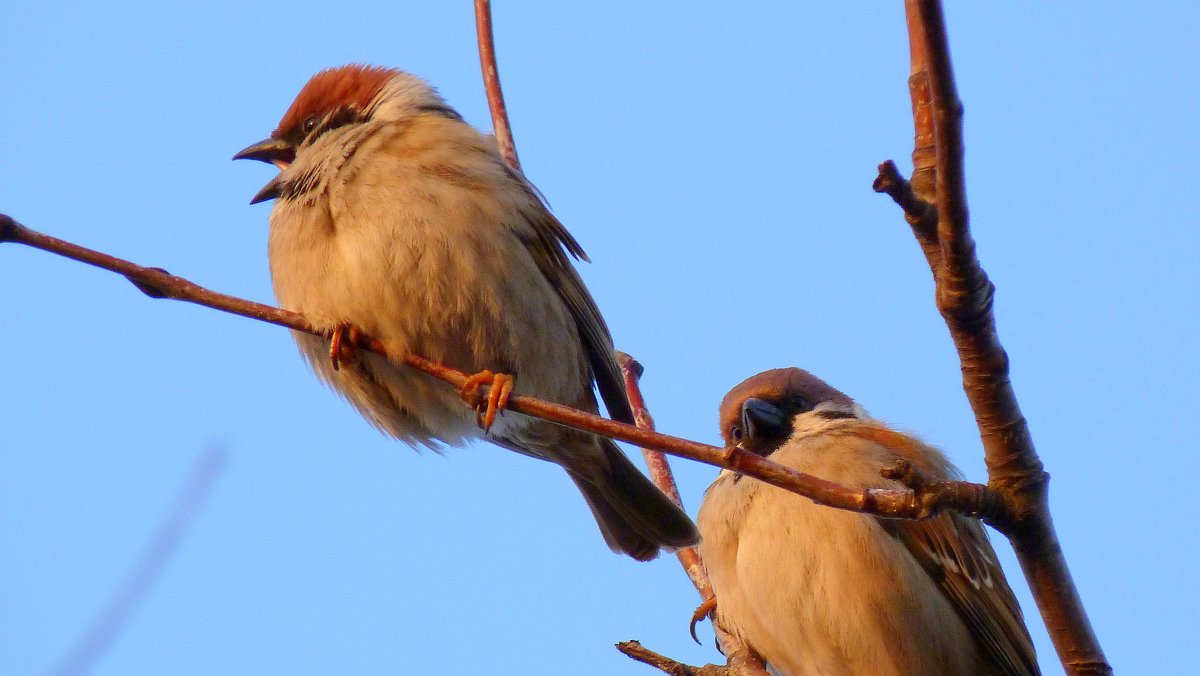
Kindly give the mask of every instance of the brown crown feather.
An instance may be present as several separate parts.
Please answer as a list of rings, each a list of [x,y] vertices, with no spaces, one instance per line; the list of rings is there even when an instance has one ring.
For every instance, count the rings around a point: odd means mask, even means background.
[[[362,110],[376,97],[388,80],[399,73],[398,69],[360,64],[351,64],[321,71],[310,78],[282,118],[278,127],[271,135],[276,138],[282,138],[299,129],[305,119],[312,114],[321,114],[340,106],[349,106]]]
[[[729,391],[722,400],[720,407],[720,432],[726,443],[731,443],[731,428],[740,421],[742,404],[749,398],[757,398],[773,403],[781,403],[795,395],[802,396],[814,405],[827,401],[832,401],[849,405],[853,403],[849,397],[803,369],[792,367],[768,370],[747,378]]]

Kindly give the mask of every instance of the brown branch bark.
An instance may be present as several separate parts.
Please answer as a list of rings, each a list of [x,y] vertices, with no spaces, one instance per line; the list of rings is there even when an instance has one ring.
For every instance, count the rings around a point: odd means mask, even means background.
[[[639,381],[644,372],[644,366],[631,356],[623,352],[617,351],[617,359],[623,375],[626,392],[638,428],[651,431],[655,430],[655,424],[649,412],[640,389]],[[679,506],[683,505],[670,465],[662,453],[651,449],[643,448],[642,452],[653,480],[658,487]]]
[[[1010,381],[1008,358],[998,338],[993,311],[994,287],[979,264],[969,226],[963,164],[962,107],[957,94],[941,5],[937,0],[905,0],[911,57],[910,87],[915,133],[912,183],[906,187],[890,163],[881,165],[875,188],[890,195],[901,205],[934,274],[937,306],[948,326],[962,364],[963,386],[979,427],[989,474],[989,486],[1006,507],[1000,510],[1008,516],[990,522],[1010,538],[1064,668],[1071,674],[1108,674],[1112,672],[1091,626],[1057,540],[1048,504],[1048,474],[1044,471]],[[931,211],[929,204],[937,211],[932,229],[929,220]]]
[[[519,171],[520,165],[505,104],[499,76],[495,50],[490,0],[475,0],[474,4],[478,47],[485,90],[492,118],[495,136],[503,157],[510,167]]]
[[[715,620],[712,627],[732,673],[742,676],[767,676],[766,667],[740,638],[723,630]],[[624,378],[626,391],[638,428],[653,431],[655,427],[640,389],[639,380],[645,368],[628,354],[618,351],[617,356]],[[676,552],[677,558],[700,595],[703,604],[715,601],[715,596],[698,550],[694,547],[687,547]],[[652,481],[681,507],[682,503],[670,465],[662,452],[644,446],[642,450]],[[625,654],[634,657],[631,653],[622,650]],[[692,637],[696,637],[692,624]]]
[[[510,167],[520,172],[520,165],[502,92],[495,52],[490,0],[475,0],[476,32],[485,90],[493,123],[494,132],[502,155]],[[636,428],[654,433],[654,424],[641,393],[638,381],[644,369],[641,364],[624,353],[618,352],[628,398],[635,415]],[[728,662],[741,676],[767,676],[766,669],[742,641],[726,633],[714,622],[713,626]],[[640,445],[652,479],[659,488],[682,508],[682,501],[668,461],[662,452],[646,445]],[[713,593],[697,549],[689,547],[678,551],[676,556],[704,602],[713,600]],[[693,620],[692,635],[695,639]]]
[[[914,186],[900,174],[894,162],[888,160],[878,166],[878,175],[872,186],[875,191],[889,195],[904,211],[905,216],[934,274],[941,267],[941,252],[937,237],[937,211],[936,206],[917,196]],[[914,162],[918,152],[914,151]]]
[[[732,470],[804,496],[820,504],[890,518],[922,518],[928,514],[923,498],[911,490],[853,489],[796,471],[739,449],[726,449],[646,430],[526,395],[514,395],[509,399],[508,410],[719,467]],[[179,300],[329,338],[328,334],[312,327],[302,314],[212,291],[159,268],[146,267],[26,228],[5,214],[0,214],[0,241],[19,243],[121,274],[150,297]],[[949,495],[941,502],[944,507],[1000,523],[1011,522],[1011,517],[1002,511],[994,511],[1001,503],[988,498],[988,487],[962,482],[952,492],[962,500]],[[414,354],[388,355],[382,344],[370,336],[361,335],[355,346],[429,374],[459,389],[469,377],[462,372]]]
[[[656,668],[672,676],[742,676],[733,667],[709,664],[702,667],[695,667],[674,660],[644,647],[637,641],[632,640],[617,643],[616,647],[619,651],[633,659]]]

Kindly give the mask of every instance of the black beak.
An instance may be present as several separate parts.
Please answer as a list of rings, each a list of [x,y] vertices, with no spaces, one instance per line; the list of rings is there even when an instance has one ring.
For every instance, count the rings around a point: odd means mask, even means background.
[[[788,421],[783,410],[766,400],[750,397],[742,404],[741,418],[745,439],[766,439],[778,437],[786,432],[784,428]]]
[[[295,148],[285,141],[274,137],[270,137],[241,150],[233,156],[232,160],[251,159],[273,164],[281,170],[288,168],[295,158]],[[279,197],[282,186],[278,174],[262,188],[252,199],[250,204],[254,204]]]
[[[283,170],[295,160],[295,148],[287,142],[281,139],[271,137],[251,145],[241,150],[233,156],[232,160],[251,159],[273,164]]]
[[[281,174],[277,174],[251,199],[250,204],[253,205],[268,200],[278,198],[282,192],[283,183],[280,179]]]

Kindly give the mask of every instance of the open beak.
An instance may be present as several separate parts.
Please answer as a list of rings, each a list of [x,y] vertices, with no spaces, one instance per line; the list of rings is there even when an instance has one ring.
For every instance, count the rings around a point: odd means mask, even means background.
[[[269,138],[246,147],[233,156],[233,160],[251,159],[273,164],[282,170],[287,168],[295,159],[295,148],[285,141],[274,137]]]
[[[783,431],[786,423],[784,411],[768,401],[752,397],[743,402],[741,416],[745,439],[764,439],[779,436]]]
[[[284,140],[271,137],[244,148],[233,156],[232,160],[251,159],[273,164],[282,171],[288,168],[295,158],[295,148]],[[277,174],[252,199],[250,204],[255,204],[279,197],[282,185]]]
[[[251,205],[272,199],[278,198],[281,194],[283,183],[280,178],[283,174],[277,174],[257,193],[253,197],[250,202]]]

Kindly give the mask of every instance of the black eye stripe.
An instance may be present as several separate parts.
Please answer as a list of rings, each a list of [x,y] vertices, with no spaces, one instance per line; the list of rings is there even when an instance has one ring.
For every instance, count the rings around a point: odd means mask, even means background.
[[[461,115],[448,105],[444,104],[432,104],[421,106],[417,111],[423,113],[428,113],[447,118],[462,121]]]
[[[308,128],[313,117],[306,118],[302,124],[300,132],[303,136],[303,142],[310,145],[322,135],[332,130],[346,125],[365,120],[358,109],[347,106],[342,106],[316,120],[311,129]]]
[[[855,414],[847,411],[839,410],[822,410],[815,413],[820,417],[829,420],[852,418],[856,418]]]

